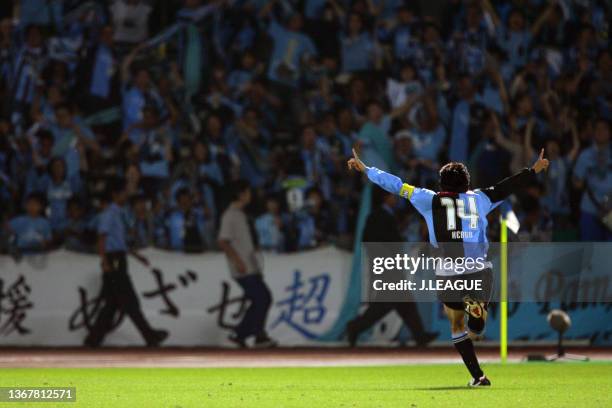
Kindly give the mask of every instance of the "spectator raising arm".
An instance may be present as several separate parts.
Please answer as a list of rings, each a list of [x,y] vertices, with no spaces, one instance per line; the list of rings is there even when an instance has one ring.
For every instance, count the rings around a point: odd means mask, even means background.
[[[528,122],[526,126],[524,142],[524,146],[525,156],[528,160],[535,156],[535,152],[533,148],[532,141],[533,130],[535,125],[535,121],[532,117]]]
[[[130,72],[131,66],[137,54],[144,48],[145,44],[143,43],[138,45],[126,56],[121,65],[121,80],[123,84],[127,84],[131,76]]]
[[[572,139],[572,146],[569,152],[568,151],[567,157],[570,162],[574,162],[578,156],[580,149],[580,143],[576,124],[574,119],[570,126],[570,130]]]
[[[555,7],[557,7],[557,0],[552,0],[541,14],[538,17],[532,26],[531,25],[530,31],[533,37],[537,36],[543,26],[545,22],[550,16],[554,10]]]
[[[391,111],[389,115],[391,119],[395,119],[399,117],[408,113],[416,103],[420,100],[422,96],[421,94],[413,93],[408,97],[404,103]]]
[[[277,4],[278,0],[271,0],[266,3],[264,7],[262,7],[259,13],[259,18],[268,18],[276,4]]]
[[[338,17],[338,18],[342,20],[346,17],[346,14],[344,8],[339,4],[337,0],[329,0],[329,4],[330,4],[333,10]]]
[[[484,12],[491,18],[492,22],[496,28],[501,26],[502,22],[490,1],[491,0],[483,0],[482,3],[482,7]]]

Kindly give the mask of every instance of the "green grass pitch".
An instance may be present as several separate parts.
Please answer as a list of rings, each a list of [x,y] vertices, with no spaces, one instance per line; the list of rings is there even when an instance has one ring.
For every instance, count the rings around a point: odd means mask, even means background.
[[[0,403],[0,408],[9,407],[55,406],[69,408],[88,407],[204,407],[256,407],[312,407],[316,408],[341,407],[467,407],[612,407],[612,363],[595,362],[591,363],[528,363],[501,365],[488,363],[484,368],[494,385],[489,389],[467,389],[468,376],[464,366],[457,364],[393,366],[375,367],[281,368],[218,368],[96,369],[0,369],[0,386],[75,386],[77,390],[77,403]]]

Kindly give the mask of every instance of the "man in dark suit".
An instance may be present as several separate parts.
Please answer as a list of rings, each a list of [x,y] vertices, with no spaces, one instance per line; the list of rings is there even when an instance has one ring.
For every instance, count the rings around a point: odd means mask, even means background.
[[[351,347],[355,345],[360,334],[367,330],[393,310],[399,314],[404,323],[411,331],[418,346],[424,346],[437,337],[437,333],[425,332],[416,302],[404,301],[406,302],[372,302],[362,314],[347,323],[346,334]],[[397,204],[397,196],[389,193],[379,188],[375,188],[373,193],[374,203],[379,205],[371,212],[367,219],[363,237],[363,242],[392,242],[397,243],[403,241],[398,226],[394,211]]]

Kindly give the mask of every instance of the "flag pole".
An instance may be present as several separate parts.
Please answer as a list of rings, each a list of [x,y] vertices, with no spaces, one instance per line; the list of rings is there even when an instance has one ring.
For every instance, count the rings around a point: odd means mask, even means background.
[[[501,281],[500,300],[500,357],[502,364],[507,362],[508,347],[507,340],[508,331],[507,319],[508,307],[507,303],[508,295],[507,291],[508,287],[507,270],[507,244],[508,240],[507,231],[507,224],[506,220],[503,216],[501,219],[500,254]]]

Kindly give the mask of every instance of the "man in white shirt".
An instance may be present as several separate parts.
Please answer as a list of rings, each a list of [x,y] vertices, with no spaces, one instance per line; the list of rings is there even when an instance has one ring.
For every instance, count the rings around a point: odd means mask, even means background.
[[[219,246],[226,254],[231,275],[244,291],[245,297],[249,300],[250,304],[241,321],[236,327],[234,333],[228,339],[242,348],[248,347],[246,341],[250,336],[255,336],[254,347],[273,347],[277,345],[275,341],[269,338],[265,330],[265,325],[272,298],[270,291],[263,279],[261,268],[257,255],[253,232],[249,226],[248,220],[244,210],[251,200],[251,192],[249,184],[244,181],[238,181],[231,187],[231,203],[222,215],[218,241]]]

